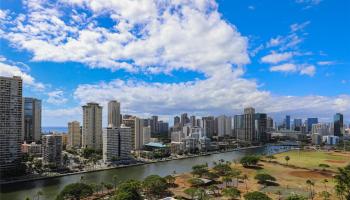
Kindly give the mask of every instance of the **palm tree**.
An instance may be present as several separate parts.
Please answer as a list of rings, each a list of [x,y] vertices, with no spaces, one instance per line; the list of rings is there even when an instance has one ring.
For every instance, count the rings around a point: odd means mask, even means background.
[[[328,179],[325,179],[321,182],[323,182],[325,189],[326,193],[327,191],[327,183],[329,182]]]
[[[314,194],[313,190],[314,182],[312,180],[308,179],[306,182],[306,183],[309,187],[310,194],[310,198],[313,199],[314,198]]]
[[[240,178],[244,181],[246,187],[246,191],[248,191],[247,182],[248,178],[247,174],[242,174],[244,175]]]
[[[230,176],[224,176],[223,179],[222,179],[225,184],[225,187],[227,187],[229,182],[232,182],[232,177]]]
[[[285,156],[286,163],[288,166],[288,160],[289,162],[290,158],[289,156]]]

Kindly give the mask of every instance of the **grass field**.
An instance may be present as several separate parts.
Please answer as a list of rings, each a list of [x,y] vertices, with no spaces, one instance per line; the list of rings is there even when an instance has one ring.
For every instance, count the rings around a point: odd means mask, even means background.
[[[320,169],[319,164],[324,163],[322,164],[327,164],[331,167],[329,169],[333,171],[336,171],[338,167],[343,167],[350,163],[350,153],[333,152],[317,151],[301,151],[293,150],[295,151],[291,151],[278,154],[274,155],[279,163],[286,163],[285,157],[288,156],[290,157],[288,164],[311,169]]]

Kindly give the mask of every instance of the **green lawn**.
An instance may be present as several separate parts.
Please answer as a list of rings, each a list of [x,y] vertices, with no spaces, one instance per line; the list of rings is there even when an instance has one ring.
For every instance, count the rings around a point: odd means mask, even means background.
[[[278,162],[282,163],[286,163],[285,157],[288,156],[290,157],[289,164],[301,167],[307,167],[305,168],[316,169],[314,168],[320,169],[318,165],[322,163],[327,164],[329,165],[331,170],[337,170],[338,167],[344,167],[345,165],[350,163],[350,154],[346,155],[342,155],[338,153],[333,152],[311,151],[301,151],[293,150],[295,151],[283,152],[285,153],[276,154],[275,157],[276,157]]]

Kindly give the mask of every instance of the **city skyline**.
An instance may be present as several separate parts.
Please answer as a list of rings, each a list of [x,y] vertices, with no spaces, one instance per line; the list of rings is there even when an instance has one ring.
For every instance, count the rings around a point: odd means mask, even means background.
[[[321,121],[332,121],[335,113],[342,113],[348,125],[350,114],[350,101],[349,56],[346,52],[346,45],[338,45],[348,42],[349,28],[344,26],[349,16],[345,8],[349,2],[315,1],[296,1],[278,2],[262,4],[256,1],[233,2],[221,1],[203,1],[203,4],[183,3],[179,9],[173,2],[162,5],[150,2],[144,3],[145,10],[133,7],[131,3],[123,5],[113,4],[106,13],[102,13],[103,4],[90,4],[75,0],[75,4],[61,1],[54,6],[46,1],[35,2],[31,0],[14,5],[6,0],[0,6],[0,17],[1,25],[0,76],[20,75],[24,83],[23,96],[36,98],[42,100],[42,126],[66,126],[69,121],[77,120],[82,122],[82,106],[89,102],[99,103],[103,108],[103,127],[107,126],[107,103],[111,100],[116,100],[121,103],[122,114],[131,114],[143,118],[159,115],[159,120],[171,121],[173,116],[185,113],[198,116],[223,115],[231,116],[241,113],[244,107],[252,106],[259,112],[266,113],[279,121],[289,114],[291,119],[300,118],[316,117]],[[331,35],[338,35],[330,42],[326,39]],[[180,13],[185,17],[179,19]],[[128,13],[120,12],[127,9]]]

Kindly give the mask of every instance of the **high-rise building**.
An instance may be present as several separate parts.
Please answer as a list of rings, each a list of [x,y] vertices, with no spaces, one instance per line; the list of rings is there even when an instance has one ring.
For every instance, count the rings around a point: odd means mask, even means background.
[[[22,139],[28,143],[33,142],[37,142],[41,140],[41,115],[42,111],[41,106],[41,100],[40,100],[33,98],[24,97],[24,106],[23,113],[24,118],[23,125],[24,126],[23,137]]]
[[[159,129],[158,133],[163,136],[167,136],[168,134],[169,128],[169,124],[167,122],[159,121],[158,124],[158,129]]]
[[[151,140],[151,130],[150,126],[146,126],[148,127],[143,127],[143,145],[144,145],[150,142]]]
[[[272,118],[270,117],[268,117],[267,120],[267,131],[272,131],[274,128],[274,122]]]
[[[286,115],[285,119],[284,120],[284,127],[285,129],[290,130],[291,126],[290,128],[290,115]]]
[[[325,123],[318,123],[316,124],[312,124],[312,129],[311,133],[313,134],[317,133],[322,136],[329,135],[330,135],[330,131],[331,127],[329,124]]]
[[[197,126],[196,125],[196,116],[190,116],[190,122],[193,127]]]
[[[76,148],[81,148],[81,140],[82,142],[81,134],[81,130],[80,123],[77,121],[71,121],[73,122],[68,122],[68,141],[67,147],[69,148],[73,148],[78,149]]]
[[[234,134],[236,138],[240,140],[244,140],[245,139],[244,122],[244,115],[235,115],[234,118]]]
[[[22,88],[22,79],[19,77],[0,77],[0,168],[1,174],[4,173],[8,170],[14,169],[18,166],[21,154],[21,140],[23,132],[23,111]]]
[[[310,133],[312,129],[312,126],[313,124],[317,124],[318,122],[318,118],[307,118],[306,122],[307,132]]]
[[[336,113],[334,116],[334,135],[337,136],[342,136],[344,133],[344,126],[343,115],[340,113]]]
[[[62,162],[62,135],[59,135],[54,134],[50,135],[43,135],[42,138],[42,148],[43,164],[50,165],[52,165],[59,168],[61,166]]]
[[[137,117],[129,115],[128,116],[124,116],[123,121],[122,119],[122,124],[126,125],[125,126],[130,128],[131,130],[131,149],[134,149],[135,147],[135,118]],[[129,118],[126,118],[127,117]]]
[[[198,127],[202,127],[203,129],[202,120],[203,119],[197,119],[196,122],[196,126]]]
[[[303,124],[302,123],[302,119],[294,119],[294,124],[293,122],[294,130],[297,131],[301,131],[302,129]]]
[[[129,159],[131,156],[130,152],[132,147],[131,141],[131,137],[132,133],[130,127],[126,127],[123,123],[119,128],[113,127],[107,127],[103,132],[103,158],[104,162],[116,161],[118,160]]]
[[[255,109],[251,107],[249,107],[244,109],[244,126],[245,136],[244,140],[246,141],[253,142],[257,142],[258,140],[257,136],[255,132]]]
[[[154,134],[158,134],[158,128],[159,130],[158,123],[158,116],[152,116],[151,125],[151,132],[152,136]]]
[[[174,127],[180,127],[180,122],[181,124],[180,117],[176,116],[175,116],[174,119]]]
[[[215,120],[213,116],[209,116],[207,117],[202,117],[204,132],[205,130],[205,134],[208,138],[212,138],[214,135],[215,124]]]
[[[136,135],[134,137],[134,144],[133,149],[136,150],[141,150],[143,146],[143,133],[144,123],[143,119],[142,119],[135,117],[135,124],[134,133],[132,134]]]
[[[182,127],[189,122],[188,116],[187,113],[183,113],[182,115],[181,113],[181,127]]]
[[[89,148],[97,150],[101,150],[102,148],[102,107],[98,105],[100,104],[94,103],[88,103],[87,105],[83,106],[83,118],[82,139],[82,147],[85,148]]]
[[[121,120],[120,117],[120,103],[117,101],[113,100],[108,102],[108,126],[119,127],[120,125]]]
[[[256,113],[255,116],[255,129],[256,133],[257,141],[266,142],[268,142],[267,127],[267,114],[263,113]]]
[[[232,124],[232,118],[230,117],[224,116],[226,115],[220,115],[222,116],[217,117],[217,133],[219,137],[230,136],[231,136]]]

